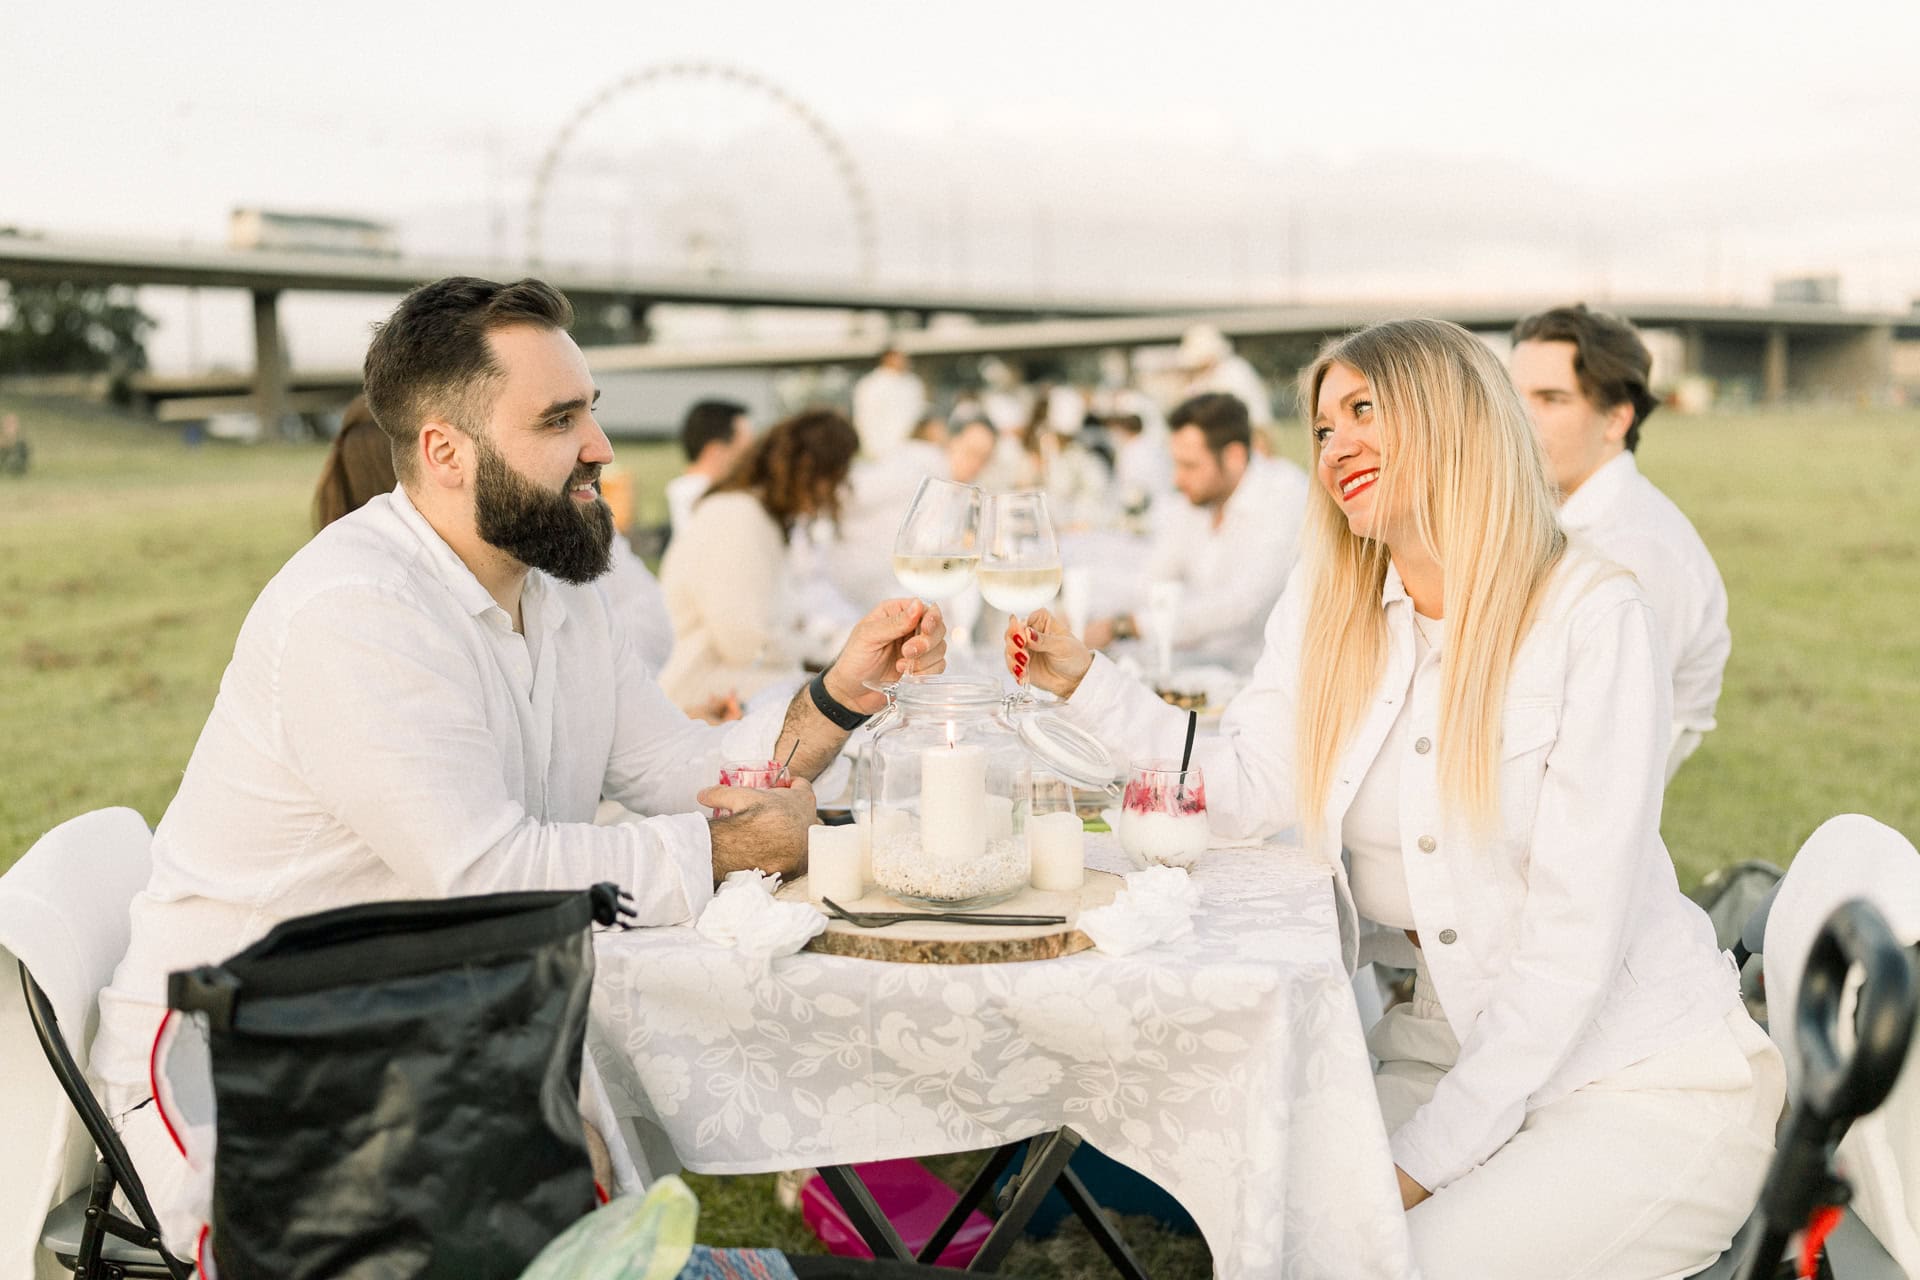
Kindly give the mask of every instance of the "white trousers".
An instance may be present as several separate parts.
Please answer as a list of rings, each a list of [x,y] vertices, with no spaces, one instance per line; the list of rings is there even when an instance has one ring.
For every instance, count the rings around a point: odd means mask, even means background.
[[[1711,1264],[1751,1213],[1770,1160],[1785,1090],[1779,1052],[1741,1007],[1705,1034],[1661,1052],[1528,1114],[1520,1131],[1478,1168],[1440,1190],[1408,1213],[1414,1255],[1425,1280],[1536,1280],[1668,1280],[1693,1274]],[[1422,956],[1413,1000],[1389,1010],[1367,1037],[1378,1064],[1376,1087],[1389,1134],[1412,1117],[1458,1058],[1459,1046],[1436,998]]]

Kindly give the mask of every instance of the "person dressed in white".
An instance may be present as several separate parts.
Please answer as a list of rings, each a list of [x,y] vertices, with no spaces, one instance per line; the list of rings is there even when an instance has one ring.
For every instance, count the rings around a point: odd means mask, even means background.
[[[752,444],[732,470],[698,502],[689,525],[670,543],[662,563],[661,580],[673,626],[675,647],[660,675],[660,685],[679,707],[699,708],[718,696],[749,700],[764,688],[802,674],[808,602],[794,590],[788,548],[796,529],[814,520],[837,521],[844,487],[860,443],[852,426],[839,411],[815,408],[777,422]]]
[[[1255,457],[1247,408],[1236,396],[1208,392],[1185,401],[1169,415],[1174,482],[1187,501],[1160,520],[1145,577],[1151,582],[1178,582],[1183,587],[1171,634],[1172,652],[1187,661],[1217,663],[1243,675],[1250,670],[1261,649],[1264,625],[1286,584],[1296,559],[1309,485],[1303,471],[1290,461]],[[1094,649],[1131,636],[1154,641],[1167,620],[1138,611],[1095,619],[1087,625],[1085,640]]]
[[[613,522],[593,483],[613,453],[592,411],[596,395],[584,358],[566,332],[572,308],[547,284],[451,278],[416,289],[375,334],[365,380],[376,419],[392,440],[400,487],[330,525],[282,567],[252,607],[178,791],[153,836],[151,881],[131,905],[131,945],[100,998],[100,1021],[89,1069],[155,1204],[174,1201],[188,1174],[150,1101],[149,1054],[163,1017],[168,973],[225,959],[289,917],[366,901],[620,883],[645,925],[692,920],[725,874],[748,867],[790,873],[804,864],[806,828],[815,821],[811,779],[837,755],[850,727],[884,701],[863,683],[905,669],[945,666],[938,612],[901,600],[867,618],[832,668],[788,704],[724,728],[690,722],[661,694],[596,580],[607,569]],[[791,790],[709,788],[721,757],[770,756],[793,745]],[[610,827],[591,824],[603,793],[650,817]],[[695,804],[731,811],[711,822]]]
[[[1666,495],[1638,471],[1635,455],[1643,424],[1659,402],[1650,391],[1651,355],[1630,324],[1579,304],[1532,315],[1515,326],[1510,367],[1515,385],[1530,412],[1562,500],[1561,521],[1568,532],[1634,574],[1653,609],[1672,675],[1673,737],[1665,769],[1668,781],[1715,724],[1715,711],[1731,646],[1726,589],[1714,560],[1690,521]]]
[[[677,531],[689,524],[694,504],[718,480],[726,474],[752,441],[752,425],[745,406],[727,400],[702,400],[691,406],[683,421],[679,438],[688,463],[684,471],[665,484],[670,529]]]
[[[1106,425],[1115,444],[1114,483],[1121,509],[1129,515],[1136,516],[1153,511],[1157,505],[1174,496],[1173,466],[1164,428],[1157,431],[1150,428],[1141,412],[1129,411],[1116,414],[1106,419]]]
[[[1235,396],[1247,406],[1251,422],[1256,427],[1266,427],[1274,421],[1267,387],[1248,361],[1235,353],[1231,341],[1213,325],[1194,325],[1184,333],[1175,359],[1185,378],[1182,394],[1187,397],[1208,393],[1222,393]]]
[[[825,549],[823,571],[834,590],[853,606],[863,608],[900,592],[890,563],[895,537],[920,483],[927,478],[950,479],[962,484],[973,484],[996,448],[997,434],[983,418],[964,419],[949,432],[936,418],[924,421],[909,440],[883,459],[858,461],[854,467],[835,536]]]
[[[1342,901],[1346,959],[1412,951],[1418,972],[1414,999],[1389,1011],[1368,1038],[1418,1269],[1429,1280],[1556,1276],[1634,1280],[1689,1275],[1712,1262],[1750,1212],[1767,1168],[1784,1086],[1779,1054],[1741,1006],[1735,973],[1703,913],[1681,894],[1658,831],[1670,706],[1650,610],[1628,574],[1566,543],[1537,441],[1499,361],[1469,332],[1441,321],[1381,323],[1332,343],[1301,379],[1317,461],[1306,556],[1314,568],[1275,609],[1254,680],[1226,709],[1221,735],[1194,743],[1216,836],[1249,840],[1298,829],[1307,849],[1330,863]],[[1006,659],[1121,755],[1178,755],[1188,721],[1039,611],[1007,630]]]
[[[928,402],[925,384],[910,370],[906,355],[895,347],[882,353],[878,366],[856,381],[852,393],[852,416],[864,453],[871,459],[883,458],[906,441],[925,414]]]

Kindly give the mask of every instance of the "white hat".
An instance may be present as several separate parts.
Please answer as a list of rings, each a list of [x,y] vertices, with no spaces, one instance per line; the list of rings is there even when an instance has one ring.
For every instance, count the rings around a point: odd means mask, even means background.
[[[1193,326],[1186,330],[1180,343],[1176,359],[1180,368],[1192,370],[1206,367],[1229,357],[1233,350],[1231,343],[1215,326],[1201,324]]]

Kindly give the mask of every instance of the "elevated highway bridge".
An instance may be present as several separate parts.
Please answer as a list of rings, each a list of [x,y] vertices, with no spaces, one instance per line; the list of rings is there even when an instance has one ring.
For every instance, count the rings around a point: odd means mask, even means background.
[[[1174,342],[1194,322],[1215,324],[1270,372],[1291,370],[1320,339],[1375,320],[1412,313],[1446,318],[1479,332],[1501,332],[1552,301],[1539,298],[1450,302],[1438,300],[1228,308],[1204,299],[970,291],[777,278],[644,275],[549,262],[536,269],[583,308],[618,303],[642,322],[647,308],[661,303],[823,309],[886,314],[895,327],[888,341],[936,369],[989,353],[1014,358],[1053,357]],[[284,413],[337,408],[358,388],[358,370],[292,370],[284,366],[277,301],[287,291],[398,294],[428,280],[458,273],[508,279],[531,270],[525,264],[457,259],[354,256],[0,235],[0,279],[240,289],[252,294],[256,364],[252,374],[141,375],[132,390],[164,419],[183,420],[247,408],[274,422]],[[1672,332],[1679,338],[1681,373],[1746,384],[1762,403],[1798,398],[1881,398],[1888,392],[1895,341],[1920,340],[1920,314],[1851,310],[1824,304],[1725,305],[1658,299],[1615,299],[1603,304],[1646,329]],[[879,354],[882,338],[823,341],[672,345],[638,342],[589,350],[597,374],[763,369],[867,363]],[[940,314],[973,317],[973,326],[926,326]]]

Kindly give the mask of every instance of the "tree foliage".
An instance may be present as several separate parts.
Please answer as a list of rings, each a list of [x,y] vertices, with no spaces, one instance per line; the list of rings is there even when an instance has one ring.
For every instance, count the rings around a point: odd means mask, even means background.
[[[110,373],[117,376],[147,368],[145,341],[155,322],[137,304],[133,289],[121,286],[81,285],[69,282],[47,284],[0,281],[0,374]]]

